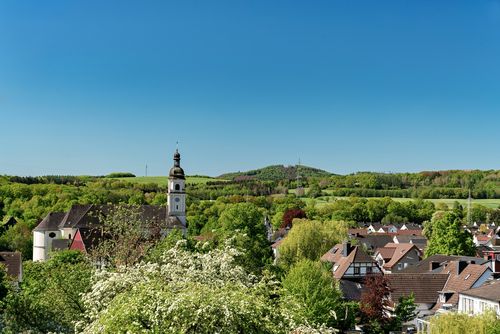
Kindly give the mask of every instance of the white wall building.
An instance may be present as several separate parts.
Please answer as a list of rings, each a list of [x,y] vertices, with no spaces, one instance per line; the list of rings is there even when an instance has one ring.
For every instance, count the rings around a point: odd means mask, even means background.
[[[494,310],[500,317],[500,281],[492,281],[490,284],[486,284],[480,287],[464,291],[459,294],[458,311],[472,315],[481,314],[487,310]]]
[[[33,261],[46,261],[51,251],[71,248],[77,231],[93,229],[99,222],[100,217],[112,211],[112,205],[73,205],[68,212],[51,212],[45,217],[33,231]],[[168,205],[164,207],[149,205],[144,205],[140,206],[141,214],[145,220],[162,224],[165,226],[165,234],[174,229],[181,229],[185,234],[187,229],[186,214],[186,205],[185,176],[184,171],[180,166],[180,155],[177,149],[174,155],[174,166],[170,169],[168,183],[168,192],[167,199]],[[88,233],[80,233],[80,235],[88,235]],[[86,240],[78,240],[85,243]]]

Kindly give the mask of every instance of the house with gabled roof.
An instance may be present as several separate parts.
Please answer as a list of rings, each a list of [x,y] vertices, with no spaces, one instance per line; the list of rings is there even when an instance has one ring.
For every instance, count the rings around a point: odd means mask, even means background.
[[[332,266],[333,277],[339,280],[342,279],[361,280],[368,275],[373,274],[377,274],[382,272],[376,261],[370,256],[358,245],[353,245],[349,242],[344,242],[344,243],[336,245],[321,257],[321,261],[331,263],[333,267]]]
[[[392,242],[393,238],[392,236],[386,234],[372,233],[373,234],[359,235],[352,238],[356,240],[361,245],[371,254],[378,248],[385,246],[388,243]]]
[[[407,268],[401,271],[404,273],[425,273],[427,272],[440,273],[446,265],[453,261],[465,261],[469,263],[483,265],[487,266],[489,261],[486,259],[478,257],[466,256],[449,255],[435,254],[424,259],[415,265],[407,267]]]
[[[500,317],[500,281],[497,280],[485,283],[485,284],[479,287],[463,291],[459,293],[458,311],[472,315],[476,315],[481,314],[488,310],[492,310],[496,312],[497,316]]]
[[[418,317],[423,317],[434,313],[432,310],[437,303],[440,291],[442,291],[448,279],[449,275],[444,273],[394,273],[386,276],[391,292],[390,298],[395,306],[398,302],[400,297],[407,297],[413,294],[417,308]]]
[[[387,243],[384,247],[378,248],[375,252],[374,256],[379,265],[385,273],[390,273],[399,271],[416,264],[421,261],[420,260],[422,253],[415,244],[408,243]]]
[[[437,312],[446,312],[452,310],[456,310],[458,306],[459,294],[464,291],[482,286],[492,275],[492,271],[489,267],[488,264],[484,265],[469,263],[465,261],[451,261],[442,268],[441,272],[449,275],[448,281],[440,292],[438,301],[433,309]]]
[[[66,212],[51,212],[39,223],[33,231],[33,261],[43,261],[47,259],[51,251],[62,249],[78,249],[86,252],[104,237],[97,232],[102,219],[109,215],[117,207],[113,205],[98,205],[89,204],[85,205],[74,205]],[[173,229],[181,229],[185,235],[186,229],[186,215],[185,208],[186,204],[185,177],[184,171],[180,166],[180,155],[177,149],[174,155],[174,165],[170,170],[168,179],[167,206],[143,205],[138,207],[140,218],[153,226],[161,228],[162,234],[166,234]]]

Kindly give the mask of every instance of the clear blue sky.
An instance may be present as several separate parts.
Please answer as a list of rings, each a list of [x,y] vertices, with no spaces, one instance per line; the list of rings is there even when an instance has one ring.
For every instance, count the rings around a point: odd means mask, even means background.
[[[348,173],[362,170],[383,171],[411,171],[445,169],[500,169],[500,1],[273,1],[38,1],[0,1],[0,174],[33,175],[56,174],[104,174],[114,171],[130,171],[142,176],[147,162],[150,175],[165,175],[170,167],[175,144],[178,139],[186,173],[216,175],[228,171],[246,170],[272,164],[295,164],[300,156],[302,163],[339,173]]]

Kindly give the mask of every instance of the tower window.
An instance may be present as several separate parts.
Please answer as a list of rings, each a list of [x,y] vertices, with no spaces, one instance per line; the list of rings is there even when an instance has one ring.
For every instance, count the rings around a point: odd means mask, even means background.
[[[179,208],[178,204],[177,206],[176,204],[176,210],[180,209]]]
[[[175,184],[175,190],[178,191],[180,190],[180,185],[179,184]]]

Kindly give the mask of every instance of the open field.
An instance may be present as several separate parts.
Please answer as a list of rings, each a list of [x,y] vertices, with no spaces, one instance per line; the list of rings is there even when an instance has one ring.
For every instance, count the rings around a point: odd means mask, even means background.
[[[168,181],[168,176],[143,176],[141,177],[135,177],[113,178],[115,179],[129,182],[146,184],[144,183],[153,183],[157,184],[161,186],[166,186]],[[186,184],[204,184],[210,181],[223,181],[223,180],[202,176],[186,176]]]
[[[489,208],[500,208],[500,199],[472,199],[472,205],[479,204]],[[435,204],[440,203],[444,203],[450,207],[452,207],[455,201],[458,201],[464,208],[467,204],[467,199],[424,199],[424,200],[433,202]],[[341,199],[346,197],[324,196],[314,199],[308,198],[304,199],[308,202],[314,200],[319,205],[325,204],[336,199]],[[415,200],[410,198],[392,198],[393,200],[401,202]],[[367,199],[376,198],[381,198],[379,197],[367,197]]]

